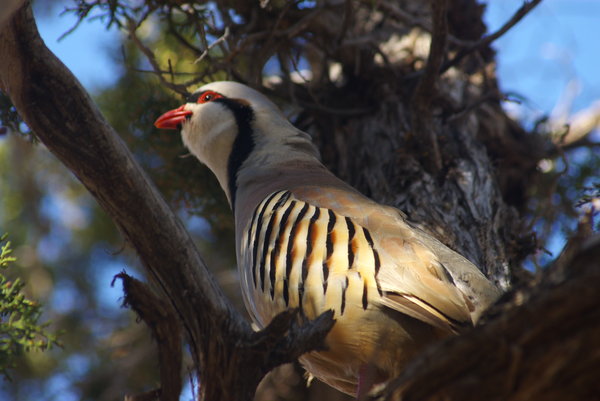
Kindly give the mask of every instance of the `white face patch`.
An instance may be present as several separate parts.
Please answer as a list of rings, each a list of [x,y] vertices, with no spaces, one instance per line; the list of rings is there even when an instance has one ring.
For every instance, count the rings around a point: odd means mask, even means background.
[[[238,130],[234,115],[226,106],[217,102],[211,102],[204,104],[186,104],[185,109],[195,113],[182,125],[182,139],[185,145],[196,158],[212,170],[222,187],[229,197],[227,171],[228,161]]]
[[[270,168],[286,160],[319,160],[318,152],[307,134],[297,129],[290,123],[277,106],[261,93],[244,85],[233,82],[215,82],[201,87],[190,98],[184,109],[194,113],[182,124],[182,138],[185,145],[200,161],[208,166],[216,176],[231,203],[234,199],[237,186],[245,185],[264,170]],[[228,182],[235,178],[236,182]]]

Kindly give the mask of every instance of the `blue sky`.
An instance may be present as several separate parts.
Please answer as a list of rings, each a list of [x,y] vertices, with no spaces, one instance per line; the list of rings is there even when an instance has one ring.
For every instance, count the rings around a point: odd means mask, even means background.
[[[600,0],[545,0],[514,28],[493,44],[498,51],[498,74],[502,90],[509,92],[516,92],[530,100],[526,106],[541,114],[550,113],[561,98],[569,82],[574,82],[579,88],[573,101],[573,111],[581,110],[600,97],[600,58],[596,41],[600,36]],[[115,30],[106,31],[101,20],[85,21],[71,34],[59,41],[59,37],[76,22],[75,17],[71,13],[59,17],[60,6],[54,6],[50,12],[37,13],[44,18],[38,18],[39,29],[48,46],[74,73],[88,89],[92,91],[114,82],[118,76],[119,70],[112,61],[110,53],[119,45],[119,33]],[[489,0],[485,18],[491,32],[503,24],[521,4],[522,0]]]
[[[498,74],[501,87],[504,91],[520,93],[530,100],[530,107],[542,113],[550,113],[558,102],[565,99],[565,90],[569,82],[575,87],[572,111],[578,111],[587,107],[596,100],[600,99],[600,79],[598,74],[600,63],[597,41],[600,36],[600,2],[596,0],[545,0],[516,26],[493,45],[498,50]],[[503,24],[520,5],[522,1],[510,0],[491,0],[489,4],[486,19],[489,29],[494,30]]]
[[[597,43],[600,33],[600,0],[545,0],[519,23],[492,45],[497,51],[497,72],[501,88],[504,92],[516,94],[525,100],[520,104],[506,103],[509,112],[524,119],[525,123],[530,126],[536,119],[552,114],[557,104],[566,105],[572,113],[586,108],[600,98],[600,54]],[[112,59],[118,52],[120,33],[114,29],[106,32],[102,19],[85,20],[73,33],[58,41],[62,34],[75,24],[76,20],[73,14],[59,15],[62,8],[59,1],[50,6],[46,3],[37,2],[38,7],[49,7],[37,11],[39,30],[46,43],[80,80],[86,88],[92,92],[115,82],[119,74],[119,69]],[[489,0],[485,16],[485,20],[491,33],[503,25],[522,4],[522,0]],[[551,249],[554,254],[563,247],[564,236],[557,232],[552,238]],[[595,138],[600,136],[596,131]]]
[[[102,21],[98,19],[84,21],[75,31],[59,40],[63,33],[73,26],[77,20],[72,13],[60,15],[63,8],[60,4],[54,4],[49,9],[41,8],[40,3],[36,1],[34,9],[40,33],[46,44],[78,78],[89,91],[113,84],[118,77],[119,70],[113,62],[111,58],[112,51],[120,45],[120,34],[116,29],[106,30]],[[43,7],[48,7],[45,3]],[[68,3],[64,1],[60,3]]]
[[[563,100],[566,86],[574,87],[572,107],[573,112],[583,109],[600,98],[600,52],[597,42],[600,37],[600,0],[546,0],[508,33],[493,44],[498,51],[498,73],[501,89],[507,92],[515,92],[527,99],[521,107],[538,116],[551,113],[557,104]],[[113,84],[119,76],[119,69],[111,58],[120,45],[120,33],[115,30],[106,31],[101,20],[85,21],[72,33],[59,41],[59,37],[76,23],[73,13],[59,16],[62,6],[54,5],[48,10],[37,10],[39,30],[47,45],[71,70],[91,92]],[[112,276],[125,267],[117,261],[109,262],[99,257],[105,265],[96,278],[102,305],[106,307],[118,307],[119,298],[122,294],[119,286],[109,287]],[[523,0],[489,0],[485,19],[490,31],[497,30],[520,6]],[[561,248],[564,238],[559,236],[552,248],[555,252]],[[62,307],[69,307],[64,296],[68,289],[60,291]],[[59,210],[59,205],[53,203],[49,208],[55,211]],[[37,1],[36,7],[49,4]]]

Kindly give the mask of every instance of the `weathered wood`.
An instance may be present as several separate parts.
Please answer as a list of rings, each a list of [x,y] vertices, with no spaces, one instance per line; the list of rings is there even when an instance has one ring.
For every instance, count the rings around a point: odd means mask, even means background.
[[[325,335],[333,323],[330,313],[306,325],[291,324],[297,314],[288,313],[261,332],[255,333],[248,324],[230,305],[208,271],[190,236],[134,159],[120,138],[105,120],[96,106],[74,76],[47,48],[40,37],[29,4],[17,12],[0,33],[0,86],[9,96],[23,119],[52,153],[73,172],[111,217],[128,242],[137,252],[151,279],[162,289],[182,320],[195,364],[200,374],[200,398],[212,400],[251,400],[261,378],[273,367],[293,360],[306,351],[320,348]]]
[[[41,141],[79,178],[111,216],[180,317],[200,375],[202,400],[250,400],[259,380],[269,369],[321,345],[320,340],[332,323],[329,315],[311,325],[297,325],[294,313],[283,314],[264,332],[256,333],[236,314],[215,284],[189,236],[74,77],[44,45],[37,32],[29,7],[20,11],[0,33],[0,87],[9,94],[16,108]],[[318,135],[326,162],[339,175],[376,200],[398,206],[448,244],[466,255],[504,285],[511,279],[510,266],[521,258],[510,249],[519,238],[520,220],[517,211],[506,202],[511,174],[526,174],[535,169],[536,157],[529,157],[540,148],[509,121],[496,103],[483,104],[453,119],[445,115],[452,104],[459,111],[477,103],[483,92],[458,91],[445,79],[439,80],[437,97],[432,104],[433,125],[441,145],[442,168],[438,173],[425,169],[422,156],[411,143],[410,104],[411,82],[401,80],[392,72],[372,66],[369,90],[349,86],[348,100],[360,95],[377,103],[365,113],[335,114],[314,110],[315,130],[330,136]],[[538,288],[519,291],[487,325],[433,347],[408,367],[396,384],[402,387],[405,399],[594,399],[597,393],[599,321],[598,310],[598,244],[573,252],[564,274],[552,275]],[[368,57],[362,57],[362,68],[368,68]],[[360,59],[347,51],[346,59]],[[335,88],[338,99],[343,90]]]
[[[519,270],[523,255],[515,255],[515,249],[527,243],[520,238],[526,236],[521,218],[516,209],[505,202],[499,183],[503,172],[499,170],[480,139],[486,132],[482,126],[487,117],[481,119],[472,117],[445,124],[438,118],[431,123],[439,133],[443,159],[443,169],[436,174],[429,173],[421,160],[421,154],[412,146],[409,136],[409,107],[402,93],[386,95],[388,99],[380,104],[375,115],[335,118],[323,123],[333,134],[334,149],[323,149],[323,154],[339,176],[367,195],[383,203],[397,207],[407,213],[410,219],[420,224],[449,246],[462,254],[479,266],[486,275],[493,278],[504,290],[509,287],[513,275],[512,268]],[[497,107],[489,118],[503,123],[503,112]],[[320,115],[316,118],[326,120],[326,116]],[[510,131],[501,133],[510,137]],[[528,173],[523,169],[523,176]]]
[[[140,401],[156,399],[163,401],[179,401],[183,384],[182,379],[183,342],[181,325],[178,315],[169,302],[165,302],[150,289],[147,285],[125,273],[119,273],[113,281],[119,278],[123,285],[123,290],[125,294],[123,305],[132,308],[141,320],[148,326],[157,345],[158,351],[160,378],[160,388],[145,393],[126,397],[128,401]]]
[[[458,400],[468,401],[489,400],[524,401],[531,400],[574,400],[591,401],[600,399],[600,274],[600,235],[583,240],[568,261],[552,268],[535,288],[515,291],[506,310],[500,310],[491,322],[458,338],[453,338],[431,349],[414,363],[389,387],[387,396],[380,399],[409,401]]]

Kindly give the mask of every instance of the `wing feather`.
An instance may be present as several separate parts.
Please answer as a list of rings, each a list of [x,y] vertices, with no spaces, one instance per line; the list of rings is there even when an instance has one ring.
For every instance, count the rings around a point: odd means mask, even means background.
[[[455,283],[452,275],[448,273],[436,251],[440,246],[445,248],[441,255],[456,254],[453,261],[459,260],[464,266],[460,269],[467,270],[473,275],[481,274],[474,265],[437,241],[418,229],[409,225],[402,213],[396,209],[380,205],[358,193],[344,188],[329,188],[325,191],[317,186],[304,186],[295,188],[292,192],[296,199],[327,209],[351,221],[355,225],[362,228],[366,234],[367,240],[374,248],[378,263],[376,277],[377,285],[382,295],[379,300],[382,305],[406,314],[440,328],[457,331],[460,326],[472,324],[473,319],[471,313],[473,305],[468,298]],[[437,247],[427,246],[432,241]]]

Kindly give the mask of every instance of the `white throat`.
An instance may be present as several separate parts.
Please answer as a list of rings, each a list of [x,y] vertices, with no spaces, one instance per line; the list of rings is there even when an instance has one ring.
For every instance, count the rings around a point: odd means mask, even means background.
[[[238,128],[234,118],[231,117],[230,113],[221,106],[218,106],[222,109],[211,113],[202,113],[204,116],[199,116],[188,121],[182,126],[182,139],[184,144],[196,158],[204,164],[214,173],[216,177],[231,203],[230,194],[228,188],[229,182],[227,165],[233,144],[238,132]],[[208,116],[211,118],[201,118],[204,117]]]
[[[231,203],[235,197],[231,192],[269,176],[273,171],[289,163],[315,163],[320,164],[318,151],[312,143],[309,135],[295,128],[273,103],[259,93],[238,84],[221,82],[208,85],[202,89],[223,90],[222,95],[227,97],[227,102],[217,100],[205,103],[186,103],[185,110],[192,111],[192,116],[182,125],[182,139],[185,145],[196,158],[209,167],[215,175]],[[234,178],[236,183],[229,183]]]

